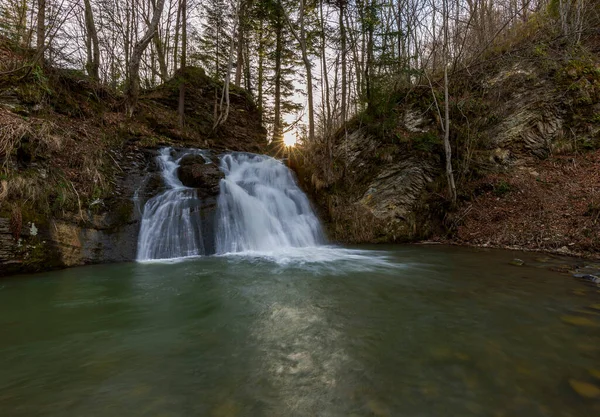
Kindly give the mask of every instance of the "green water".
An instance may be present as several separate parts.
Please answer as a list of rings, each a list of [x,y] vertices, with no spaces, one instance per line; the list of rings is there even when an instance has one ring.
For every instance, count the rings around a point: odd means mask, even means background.
[[[327,248],[270,258],[214,257],[164,264],[125,264],[87,267],[0,280],[0,416],[472,416],[600,416],[600,399],[586,399],[570,388],[570,378],[600,386],[589,371],[600,368],[600,326],[600,317],[589,307],[600,302],[600,289],[547,269],[538,255],[446,247],[407,246],[347,252]],[[564,315],[587,318],[587,327],[563,323]],[[527,261],[527,266],[508,265],[515,256]]]

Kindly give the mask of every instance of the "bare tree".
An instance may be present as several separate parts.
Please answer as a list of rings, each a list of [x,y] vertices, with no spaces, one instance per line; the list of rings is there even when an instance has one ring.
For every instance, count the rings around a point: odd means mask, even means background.
[[[181,130],[184,126],[185,100],[185,73],[187,54],[187,0],[181,0],[181,25],[182,35],[181,58],[181,63],[180,67],[181,73],[181,78],[179,88],[178,110],[179,126]]]
[[[86,68],[89,76],[93,79],[97,81],[99,80],[100,52],[98,35],[93,15],[93,12],[90,0],[84,0],[84,5],[85,9],[84,16],[85,14],[86,37],[87,59]]]
[[[46,24],[46,0],[38,0],[37,28],[37,41],[36,46],[38,50],[38,54],[42,55],[45,48]]]
[[[139,96],[140,85],[140,74],[139,76],[141,58],[148,45],[152,39],[158,27],[158,25],[164,6],[165,0],[157,0],[152,19],[144,35],[134,46],[129,65],[129,76],[127,80],[125,92],[126,94],[127,115],[132,118]]]

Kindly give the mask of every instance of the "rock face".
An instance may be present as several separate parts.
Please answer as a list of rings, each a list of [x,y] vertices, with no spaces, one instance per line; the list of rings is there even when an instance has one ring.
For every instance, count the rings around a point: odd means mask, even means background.
[[[181,159],[178,171],[178,177],[185,186],[199,189],[197,194],[201,197],[206,196],[216,196],[219,192],[219,184],[224,175],[219,169],[216,163],[207,162],[203,156],[199,155],[186,155]]]
[[[600,127],[597,116],[600,105],[600,62],[596,55],[576,58],[559,54],[555,59],[503,59],[500,66],[494,59],[477,71],[454,73],[450,95],[457,99],[450,106],[450,137],[453,169],[458,192],[457,208],[451,205],[445,173],[445,153],[441,143],[443,132],[430,89],[416,87],[389,94],[383,110],[375,106],[358,114],[324,143],[309,144],[296,168],[305,189],[311,193],[327,223],[330,237],[340,243],[397,242],[436,238],[443,240],[450,238],[469,243],[547,249],[561,247],[575,247],[578,251],[597,252],[600,247],[598,216],[598,167],[600,163]]]
[[[402,242],[417,239],[427,233],[428,224],[420,216],[426,189],[439,172],[439,163],[434,153],[425,153],[395,146],[386,146],[364,128],[360,128],[338,138],[339,144],[335,147],[333,156],[336,160],[348,162],[335,165],[342,168],[331,172],[319,172],[316,166],[296,166],[300,181],[313,197],[319,207],[321,216],[326,222],[329,238],[337,242],[348,243]],[[431,121],[422,118],[417,121],[417,116],[410,116],[412,130],[422,134],[431,128]]]
[[[116,179],[113,195],[109,198],[96,200],[78,212],[66,212],[59,216],[31,213],[24,217],[18,240],[16,240],[11,225],[11,219],[0,217],[0,276],[17,273],[34,272],[58,268],[88,264],[127,261],[135,259],[142,203],[156,192],[156,184],[148,180],[152,177],[147,168],[153,165],[149,162],[153,157],[153,151],[131,148],[119,158],[118,163],[121,170]]]
[[[160,86],[141,92],[138,108],[132,118],[127,118],[122,109],[122,96],[105,86],[99,86],[75,71],[47,68],[44,86],[30,77],[0,87],[0,126],[7,127],[8,137],[1,140],[8,145],[0,157],[0,275],[42,271],[63,267],[96,263],[128,261],[135,259],[141,216],[145,201],[165,189],[155,158],[159,147],[213,149],[216,153],[228,150],[261,153],[267,145],[265,129],[261,126],[259,110],[247,92],[238,88],[231,88],[228,122],[220,126],[214,126],[214,93],[222,89],[222,84],[210,78],[199,68],[188,67]],[[195,189],[202,202],[204,229],[211,230],[221,175],[216,164],[205,164],[201,158],[188,158],[180,172],[184,183]],[[179,128],[177,115],[179,88],[182,78],[186,81],[185,128]]]

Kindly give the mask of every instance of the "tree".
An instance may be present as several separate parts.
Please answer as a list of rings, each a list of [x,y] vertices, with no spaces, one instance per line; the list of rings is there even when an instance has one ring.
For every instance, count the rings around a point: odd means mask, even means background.
[[[38,50],[38,54],[42,55],[45,48],[46,23],[46,0],[38,0],[37,26],[37,39],[36,46]]]
[[[89,76],[97,82],[99,79],[99,75],[100,55],[98,35],[94,21],[93,12],[90,0],[84,0],[84,11],[86,31],[86,39],[87,59],[86,68]]]
[[[449,50],[449,0],[443,0],[443,29],[443,45],[442,60],[443,64],[444,80],[444,138],[443,142],[445,151],[445,167],[449,190],[452,204],[455,205],[457,201],[457,194],[452,165],[452,153],[450,141],[450,123],[449,100],[449,92],[448,69],[449,64],[448,60]]]
[[[231,42],[231,10],[228,3],[224,0],[208,0],[203,3],[203,15],[202,36],[199,40],[199,51],[198,58],[206,70],[209,75],[218,80],[223,80],[226,75],[227,63],[229,58],[227,50]]]
[[[128,116],[132,117],[139,97],[140,81],[139,70],[140,72],[140,64],[142,56],[148,45],[152,39],[158,27],[158,25],[164,6],[165,0],[157,0],[152,19],[144,35],[135,45],[133,49],[129,65],[129,76],[127,81],[125,90],[127,103],[126,102]]]
[[[187,51],[187,0],[180,0],[180,5],[181,9],[180,13],[181,19],[182,41],[181,54],[181,62],[180,69],[182,77],[179,88],[178,110],[179,124],[179,128],[183,130],[184,124],[185,102],[185,75],[184,73],[186,65]]]
[[[305,67],[308,103],[308,108],[309,130],[308,137],[311,142],[314,141],[315,136],[314,115],[313,87],[312,64],[308,56],[305,23],[305,16],[306,0],[300,0],[299,11],[299,19],[300,33],[298,34],[288,16],[286,15],[285,10],[282,10],[282,14],[287,22],[290,30],[298,42],[301,50],[302,58]]]

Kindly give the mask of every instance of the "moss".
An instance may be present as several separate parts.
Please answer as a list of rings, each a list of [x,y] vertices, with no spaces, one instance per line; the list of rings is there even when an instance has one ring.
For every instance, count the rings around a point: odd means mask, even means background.
[[[125,225],[131,220],[133,213],[134,208],[134,204],[132,200],[128,199],[120,199],[111,211],[115,224],[120,225]]]
[[[494,185],[494,194],[499,197],[500,197],[508,193],[512,190],[510,184],[505,181],[501,181]]]

